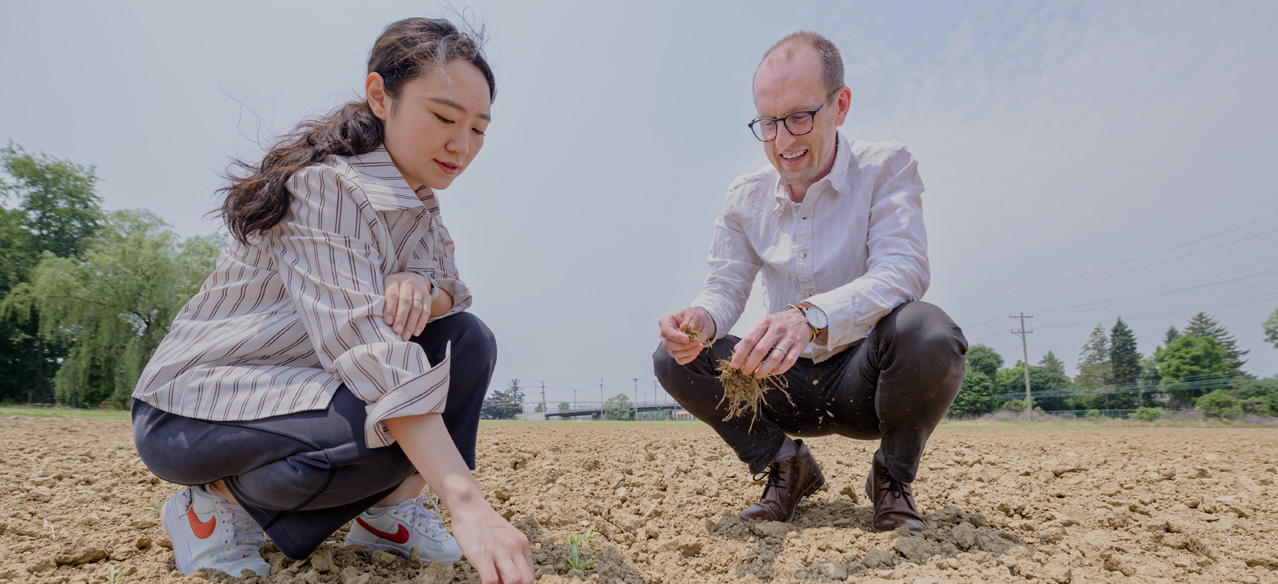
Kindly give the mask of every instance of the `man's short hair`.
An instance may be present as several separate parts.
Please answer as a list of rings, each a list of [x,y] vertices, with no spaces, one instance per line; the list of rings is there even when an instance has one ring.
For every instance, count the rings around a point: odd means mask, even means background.
[[[828,91],[832,92],[844,86],[844,68],[839,50],[831,41],[819,34],[811,31],[799,31],[788,35],[769,48],[760,62],[760,66],[771,58],[783,59],[791,57],[796,46],[807,45],[815,50],[821,62],[823,81]]]

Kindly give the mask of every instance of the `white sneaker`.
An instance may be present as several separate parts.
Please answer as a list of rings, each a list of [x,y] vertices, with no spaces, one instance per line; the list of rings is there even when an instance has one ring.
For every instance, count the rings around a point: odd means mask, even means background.
[[[187,576],[202,568],[210,568],[238,578],[245,569],[264,577],[270,574],[270,564],[261,557],[259,549],[265,542],[264,533],[243,509],[200,487],[186,487],[173,495],[163,506],[162,520],[171,540],[177,569]]]
[[[412,549],[416,548],[423,563],[432,561],[453,562],[459,560],[463,555],[456,541],[445,529],[437,508],[430,498],[423,494],[414,499],[403,502],[393,507],[375,507],[357,517],[350,528],[344,546],[364,546],[373,551],[387,549],[398,553],[409,558]],[[424,508],[423,503],[431,505],[429,512]]]

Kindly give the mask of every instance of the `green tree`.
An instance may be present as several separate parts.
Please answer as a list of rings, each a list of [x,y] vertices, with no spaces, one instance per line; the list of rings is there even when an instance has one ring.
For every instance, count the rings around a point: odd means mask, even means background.
[[[1278,307],[1274,311],[1262,325],[1265,341],[1272,344],[1278,349]]]
[[[1228,418],[1237,416],[1243,413],[1237,399],[1221,389],[1217,389],[1196,399],[1195,404],[1207,417]]]
[[[59,403],[94,406],[105,401],[124,408],[145,365],[165,335],[178,312],[212,270],[223,240],[220,236],[200,236],[183,239],[173,233],[163,221],[146,211],[117,211],[110,214],[99,235],[86,240],[82,257],[61,257],[47,251],[32,271],[30,280],[15,287],[4,303],[6,309],[26,317],[39,313],[39,336],[61,343],[70,350],[54,378],[55,398]]]
[[[1140,385],[1141,389],[1139,403],[1140,407],[1155,407],[1159,406],[1158,399],[1161,383],[1161,375],[1158,369],[1158,365],[1153,356],[1142,358],[1140,363],[1141,369]]]
[[[1079,373],[1074,380],[1074,392],[1077,406],[1088,409],[1099,408],[1108,409],[1108,393],[1112,380],[1109,339],[1103,326],[1098,324],[1081,350],[1078,365]]]
[[[566,401],[562,401],[557,405],[558,411],[567,411],[573,409],[572,405]]]
[[[954,417],[972,416],[994,411],[996,403],[993,397],[993,379],[971,366],[969,361],[969,367],[966,371],[960,390],[946,415]]]
[[[605,400],[603,407],[604,420],[614,420],[629,421],[634,419],[634,409],[631,401],[623,392]]]
[[[1164,345],[1169,344],[1173,342],[1180,336],[1180,333],[1173,324],[1165,333]]]
[[[35,257],[46,251],[60,257],[75,257],[83,252],[82,242],[97,233],[102,224],[103,216],[100,206],[101,200],[94,190],[97,179],[95,169],[41,154],[37,158],[10,141],[0,152],[0,166],[10,179],[0,178],[0,193],[19,200],[16,210],[21,214],[22,228],[33,237],[29,242],[33,247]]]
[[[982,344],[977,344],[970,347],[966,356],[967,366],[968,370],[974,370],[983,374],[991,380],[993,380],[997,371],[1001,368],[1004,363],[1003,357],[990,347]]]
[[[1191,334],[1184,334],[1172,343],[1155,351],[1154,360],[1157,365],[1163,391],[1168,394],[1174,407],[1184,407],[1192,404],[1193,400],[1204,393],[1204,389],[1224,375],[1226,368],[1224,350],[1209,337],[1198,337]]]
[[[513,419],[522,412],[522,404],[524,400],[524,395],[519,379],[512,379],[508,387],[504,390],[490,391],[488,396],[486,396],[481,407],[481,419]]]
[[[1245,380],[1239,383],[1236,390],[1246,413],[1252,413],[1261,415],[1278,416],[1278,376],[1268,378]]]
[[[1031,365],[1029,369],[1030,389],[1034,407],[1049,411],[1056,411],[1070,409],[1068,392],[1053,375],[1043,368]],[[1001,370],[996,378],[1000,382],[996,389],[999,393],[1008,396],[1015,395],[1020,401],[1023,409],[1024,403],[1025,382],[1024,363],[1018,360],[1016,364],[1009,368]]]
[[[41,154],[35,157],[10,141],[0,152],[0,198],[12,204],[9,208],[0,207],[0,303],[5,300],[14,287],[28,279],[31,270],[45,252],[62,257],[78,257],[83,251],[82,242],[97,232],[101,224],[102,215],[99,198],[95,191],[97,179],[94,169]],[[0,398],[44,401],[51,387],[50,380],[66,353],[65,348],[40,336],[39,313],[26,312],[20,321],[9,314],[0,320]]]
[[[1140,355],[1133,332],[1119,317],[1111,330],[1110,341],[1110,356],[1111,382],[1115,387],[1115,392],[1110,395],[1109,406],[1118,409],[1128,409],[1137,407],[1138,395],[1132,391],[1139,388],[1139,381],[1141,376]]]
[[[1246,361],[1243,357],[1251,351],[1240,351],[1237,346],[1236,339],[1215,319],[1203,312],[1199,312],[1193,316],[1185,328],[1184,334],[1202,338],[1210,338],[1224,351],[1225,359],[1225,369],[1224,374],[1229,377],[1245,377],[1246,375],[1242,368]]]

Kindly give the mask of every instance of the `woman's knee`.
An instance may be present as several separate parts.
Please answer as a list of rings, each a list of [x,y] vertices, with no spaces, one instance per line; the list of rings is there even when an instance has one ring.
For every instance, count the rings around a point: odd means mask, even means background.
[[[465,311],[449,318],[458,320],[455,325],[458,329],[454,349],[456,353],[464,354],[466,358],[485,363],[495,363],[497,356],[497,344],[495,336],[491,329],[478,317]]]

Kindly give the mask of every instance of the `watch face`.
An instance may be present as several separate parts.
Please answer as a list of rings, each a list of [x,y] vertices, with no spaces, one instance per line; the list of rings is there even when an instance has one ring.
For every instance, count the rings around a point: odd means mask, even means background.
[[[811,306],[806,309],[806,316],[809,323],[812,327],[818,330],[823,330],[828,328],[828,319],[823,310],[815,306]]]

